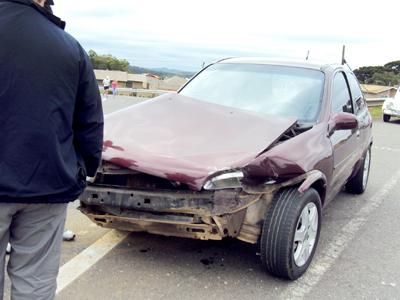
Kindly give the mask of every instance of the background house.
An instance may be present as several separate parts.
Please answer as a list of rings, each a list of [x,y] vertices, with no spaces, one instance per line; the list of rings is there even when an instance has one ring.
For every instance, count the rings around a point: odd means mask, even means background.
[[[123,88],[143,89],[158,90],[176,91],[187,82],[187,79],[177,76],[170,77],[163,80],[156,76],[152,74],[133,74],[121,71],[98,70],[94,70],[97,81],[99,86],[103,86],[103,79],[108,76],[112,82],[115,79],[118,83],[118,87]]]
[[[145,75],[137,74],[130,74],[126,72],[120,71],[98,70],[94,70],[97,81],[99,86],[103,86],[103,80],[108,76],[111,81],[116,80],[118,83],[118,87],[129,88],[143,89],[147,89],[147,81]]]
[[[179,89],[185,84],[186,84],[188,80],[185,78],[183,78],[178,76],[175,76],[167,78],[161,82],[161,88],[159,89],[167,90],[171,90],[175,91]]]
[[[391,98],[395,96],[397,89],[396,87],[384,86],[377,85],[361,84],[361,89],[366,99],[373,98]]]

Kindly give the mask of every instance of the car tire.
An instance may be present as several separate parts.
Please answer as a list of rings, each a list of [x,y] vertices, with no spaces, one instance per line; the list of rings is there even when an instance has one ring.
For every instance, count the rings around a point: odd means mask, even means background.
[[[321,219],[321,201],[318,192],[312,188],[301,194],[295,187],[283,190],[276,194],[268,211],[263,226],[260,241],[260,252],[262,264],[266,271],[275,276],[286,279],[294,280],[300,277],[307,269],[313,258],[319,239]]]
[[[383,121],[385,122],[389,122],[391,117],[390,115],[384,114],[383,115]]]
[[[365,190],[367,186],[369,175],[371,159],[371,148],[369,147],[365,154],[361,165],[359,169],[355,175],[346,183],[346,191],[353,194],[362,194]]]

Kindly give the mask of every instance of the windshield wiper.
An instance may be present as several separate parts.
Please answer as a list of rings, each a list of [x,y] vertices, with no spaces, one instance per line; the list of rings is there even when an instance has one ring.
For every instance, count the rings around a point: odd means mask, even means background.
[[[297,121],[294,128],[297,131],[306,131],[312,128],[315,125],[312,123],[302,123],[298,121]]]

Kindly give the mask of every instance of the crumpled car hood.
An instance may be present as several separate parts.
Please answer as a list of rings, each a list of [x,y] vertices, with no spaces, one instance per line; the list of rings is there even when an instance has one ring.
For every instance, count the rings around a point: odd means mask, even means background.
[[[296,119],[271,116],[266,117],[250,112],[209,103],[177,94],[167,94],[107,116],[105,122],[105,127],[103,159],[123,167],[175,181],[187,184],[191,189],[200,190],[209,176],[215,172],[243,167],[272,144],[288,129],[295,124]]]

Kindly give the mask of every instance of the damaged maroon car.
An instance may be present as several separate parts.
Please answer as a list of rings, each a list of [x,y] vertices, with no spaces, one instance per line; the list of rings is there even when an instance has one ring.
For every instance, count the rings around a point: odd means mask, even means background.
[[[100,226],[131,231],[142,231],[161,235],[210,240],[218,240],[228,237],[258,245],[263,265],[268,272],[281,278],[296,279],[306,271],[312,259],[318,243],[321,225],[321,210],[345,187],[348,192],[360,194],[366,189],[369,172],[372,140],[371,131],[372,121],[355,75],[344,65],[320,65],[308,63],[274,62],[258,59],[237,59],[224,60],[209,66],[200,72],[175,94],[167,94],[107,116],[106,123],[103,162],[95,178],[81,197],[81,211]]]

